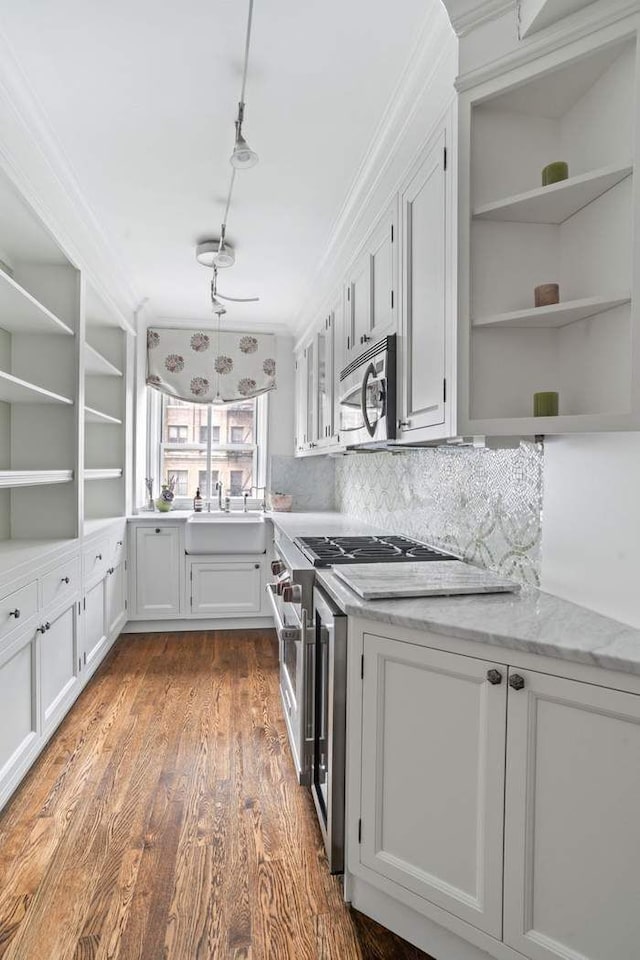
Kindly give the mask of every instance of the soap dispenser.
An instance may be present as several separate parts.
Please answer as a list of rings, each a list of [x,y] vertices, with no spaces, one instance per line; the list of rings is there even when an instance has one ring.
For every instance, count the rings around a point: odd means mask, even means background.
[[[194,512],[203,512],[203,501],[201,496],[199,486],[196,491],[196,494],[193,500],[193,506]]]

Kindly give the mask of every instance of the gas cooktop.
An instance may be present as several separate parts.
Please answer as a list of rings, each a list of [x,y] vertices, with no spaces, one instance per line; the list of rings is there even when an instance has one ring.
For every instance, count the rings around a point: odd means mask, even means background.
[[[437,550],[424,544],[406,537],[389,535],[385,536],[315,537],[296,538],[294,542],[307,559],[311,561],[314,567],[326,567],[338,564],[386,562],[404,562],[455,560],[455,556]]]

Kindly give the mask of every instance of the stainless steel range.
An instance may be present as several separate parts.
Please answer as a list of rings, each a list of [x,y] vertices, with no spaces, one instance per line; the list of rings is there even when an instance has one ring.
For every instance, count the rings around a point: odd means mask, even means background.
[[[310,786],[324,838],[330,869],[334,873],[343,871],[347,635],[346,618],[319,586],[314,584],[315,568],[344,563],[407,562],[458,559],[453,556],[406,537],[390,535],[368,536],[304,537],[292,541],[276,531],[275,550],[277,559],[272,564],[273,582],[268,586],[280,647],[280,690],[289,739],[299,782]]]

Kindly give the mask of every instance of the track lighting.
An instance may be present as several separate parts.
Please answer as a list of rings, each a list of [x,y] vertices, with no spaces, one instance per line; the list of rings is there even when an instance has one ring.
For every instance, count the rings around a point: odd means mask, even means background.
[[[213,312],[219,317],[226,313],[226,308],[216,296],[216,287],[215,274],[211,284],[211,303]]]
[[[224,238],[224,226],[220,237],[198,243],[196,250],[196,258],[198,262],[205,266],[210,267],[224,268],[232,266],[235,262],[235,252],[233,248]]]
[[[258,161],[258,154],[249,147],[242,134],[242,125],[244,117],[244,108],[245,104],[242,100],[238,106],[238,117],[235,123],[236,136],[234,149],[230,159],[232,166],[237,169],[247,169],[256,165]]]

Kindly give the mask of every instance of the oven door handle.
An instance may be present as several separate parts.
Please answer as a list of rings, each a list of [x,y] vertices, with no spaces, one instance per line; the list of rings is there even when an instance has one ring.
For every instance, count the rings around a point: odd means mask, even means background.
[[[269,597],[276,626],[276,631],[279,637],[284,640],[300,642],[303,638],[304,622],[303,628],[287,626],[283,622],[280,613],[273,584],[267,584],[266,591]]]

